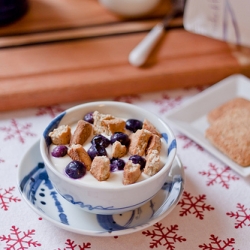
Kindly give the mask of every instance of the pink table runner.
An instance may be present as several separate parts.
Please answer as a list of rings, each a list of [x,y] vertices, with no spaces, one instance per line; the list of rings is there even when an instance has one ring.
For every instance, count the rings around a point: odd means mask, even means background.
[[[19,250],[29,249],[60,250],[64,249],[81,250],[117,250],[150,249],[165,250],[174,249],[181,250],[206,249],[213,250],[217,249],[226,250],[240,249],[245,250],[250,249],[250,208],[249,189],[250,178],[241,177],[190,139],[176,130],[172,127],[177,137],[178,154],[184,166],[185,178],[185,188],[182,197],[171,213],[162,220],[147,228],[134,233],[120,236],[100,237],[82,235],[66,231],[57,227],[36,213],[26,204],[18,190],[17,175],[19,163],[23,155],[40,137],[46,124],[56,115],[67,108],[71,107],[76,103],[72,104],[53,106],[2,113],[0,120],[0,249]],[[160,116],[164,116],[171,110],[203,90],[197,89],[185,89],[181,90],[166,91],[150,94],[120,97],[118,101],[129,102],[144,108]]]

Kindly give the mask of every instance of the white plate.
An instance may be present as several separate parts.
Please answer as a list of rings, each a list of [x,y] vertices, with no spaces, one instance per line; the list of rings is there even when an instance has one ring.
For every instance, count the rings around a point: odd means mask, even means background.
[[[246,77],[242,75],[237,74],[229,77],[212,86],[200,93],[195,96],[189,101],[180,106],[169,113],[166,117],[168,123],[174,126],[181,132],[199,144],[205,149],[211,153],[242,176],[246,176],[250,175],[250,167],[243,167],[239,165],[234,162],[221,152],[214,147],[204,136],[205,132],[209,125],[206,117],[208,112],[222,104],[236,97],[243,97],[250,100],[250,80]]]
[[[139,208],[122,214],[110,215],[97,215],[83,211],[78,207],[70,203],[60,196],[54,188],[49,179],[42,160],[39,149],[39,142],[37,142],[26,153],[20,163],[18,175],[18,186],[23,198],[32,209],[42,217],[59,227],[72,232],[88,235],[99,236],[112,236],[128,234],[144,229],[154,224],[168,215],[177,204],[182,194],[184,186],[184,171],[180,159],[176,157],[165,183],[162,188],[151,201]]]

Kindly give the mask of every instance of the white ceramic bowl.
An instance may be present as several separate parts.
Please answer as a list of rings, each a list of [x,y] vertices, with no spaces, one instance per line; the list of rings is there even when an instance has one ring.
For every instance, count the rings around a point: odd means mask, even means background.
[[[95,102],[83,104],[69,109],[62,113],[52,120],[50,124],[46,128],[40,141],[40,149],[42,157],[44,161],[47,172],[52,183],[57,190],[65,199],[88,212],[99,214],[116,214],[135,209],[150,200],[162,187],[165,181],[176,154],[176,140],[170,128],[163,121],[153,114],[139,107],[126,103],[107,101]],[[55,169],[51,161],[49,154],[49,147],[51,143],[50,137],[48,135],[53,129],[63,124],[68,125],[72,124],[83,118],[86,113],[97,111],[104,114],[109,114],[126,119],[132,118],[141,120],[148,119],[163,135],[163,137],[167,144],[166,151],[163,153],[167,155],[165,164],[161,170],[155,175],[144,180],[130,185],[112,186],[105,186],[105,183],[101,183],[97,181],[93,184],[84,182],[84,176],[82,181],[72,179]]]
[[[104,7],[113,12],[120,15],[127,17],[136,17],[145,15],[152,11],[157,7],[160,2],[160,0],[99,0],[99,1]]]

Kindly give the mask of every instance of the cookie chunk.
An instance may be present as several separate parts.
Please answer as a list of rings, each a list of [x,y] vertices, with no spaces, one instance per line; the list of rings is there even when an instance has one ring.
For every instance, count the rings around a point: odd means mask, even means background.
[[[82,162],[85,166],[88,171],[90,170],[91,164],[91,159],[86,151],[82,146],[83,145],[77,144],[73,144],[68,150],[68,155],[74,160]]]
[[[159,136],[154,134],[153,134],[150,139],[146,150],[146,155],[151,154],[149,153],[153,150],[157,150],[160,154],[161,148],[161,140]]]
[[[158,135],[156,136],[162,137],[162,136],[158,130],[157,130],[153,124],[146,119],[145,119],[143,123],[143,125],[142,129],[145,129],[149,131],[153,134]]]
[[[59,127],[55,129],[51,132],[50,131],[49,135],[51,139],[53,144],[58,145],[62,145],[69,144],[71,137],[71,128],[67,125],[60,125]]]
[[[107,135],[111,135],[115,133],[116,132],[124,132],[125,130],[125,125],[126,125],[125,121],[119,118],[113,118],[115,119],[107,120],[103,120],[101,124],[103,125],[101,126],[105,127],[105,130]]]
[[[141,174],[140,165],[138,164],[134,164],[130,159],[125,165],[123,173],[123,184],[126,185],[132,184],[136,182],[139,178]]]
[[[108,134],[107,127],[103,125],[103,121],[111,120],[115,118],[115,117],[109,114],[102,114],[97,111],[94,111],[93,115],[94,123],[93,122],[94,130],[94,134],[101,134],[103,133]]]
[[[208,113],[207,118],[209,123],[211,123],[215,121],[215,120],[219,118],[223,115],[229,110],[237,108],[243,109],[245,108],[250,109],[250,101],[246,99],[241,97],[237,97],[225,103],[217,108],[214,109]]]
[[[148,175],[148,176],[152,176],[156,174],[161,169],[161,165],[159,151],[157,150],[152,150],[147,156],[146,160],[146,164],[144,169],[144,173]]]
[[[149,131],[145,129],[140,129],[142,130],[137,130],[135,133],[131,134],[130,139],[131,141],[129,147],[129,153],[132,155],[136,155],[143,156],[147,147],[148,143],[149,140],[152,135],[153,134]]]
[[[229,110],[227,110],[225,114],[214,121],[212,123],[205,133],[206,138],[217,148],[226,155],[234,161],[240,165],[245,167],[250,165],[250,109],[236,107]]]
[[[79,120],[77,124],[76,128],[72,136],[70,141],[70,145],[74,144],[78,144],[83,145],[92,133],[93,129],[91,124],[83,120]]]
[[[120,158],[126,155],[127,151],[127,150],[126,146],[121,144],[119,141],[115,141],[112,146],[112,151],[111,153],[113,158]]]
[[[104,181],[108,179],[110,175],[110,161],[108,157],[104,156],[96,156],[93,160],[92,164],[91,165],[90,171],[93,176],[99,181]]]

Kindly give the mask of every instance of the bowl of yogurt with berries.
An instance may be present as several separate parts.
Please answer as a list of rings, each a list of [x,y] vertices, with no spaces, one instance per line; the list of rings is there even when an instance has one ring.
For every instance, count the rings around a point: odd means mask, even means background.
[[[131,104],[111,101],[101,101],[82,104],[71,108],[60,114],[52,120],[44,130],[40,143],[40,149],[47,173],[53,185],[61,196],[71,203],[88,212],[99,214],[117,214],[132,210],[141,206],[152,198],[162,187],[169,173],[170,168],[176,155],[176,139],[169,126],[153,113]]]

